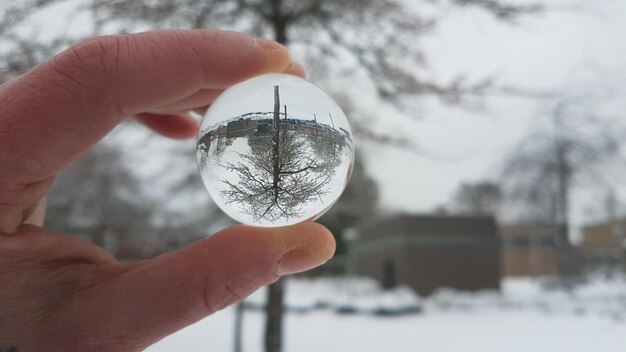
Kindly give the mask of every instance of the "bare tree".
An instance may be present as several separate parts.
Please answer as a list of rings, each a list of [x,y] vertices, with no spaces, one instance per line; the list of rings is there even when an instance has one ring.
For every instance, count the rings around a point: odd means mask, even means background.
[[[26,0],[22,1],[13,1],[3,4],[3,11],[0,15],[0,43],[4,46],[0,53],[0,84],[14,78],[30,69],[36,65],[52,56],[62,48],[72,41],[66,37],[61,37],[45,41],[40,41],[35,34],[31,33],[24,34],[18,30],[25,20],[26,21],[34,11],[67,0]]]
[[[120,152],[114,148],[105,144],[100,144],[57,176],[55,184],[48,196],[48,211],[46,226],[53,230],[80,235],[103,247],[108,247],[106,241],[112,237],[125,236],[141,236],[146,234],[150,227],[150,206],[137,200],[143,199],[138,181],[126,167],[120,157]]]
[[[238,153],[239,159],[235,162],[229,162],[224,165],[225,169],[234,172],[238,179],[228,179],[223,181],[228,187],[221,193],[228,202],[240,206],[242,210],[254,217],[255,221],[263,220],[271,222],[302,216],[301,209],[329,192],[324,188],[330,181],[340,160],[331,148],[340,148],[329,138],[325,138],[323,143],[314,143],[317,139],[307,135],[306,127],[290,126],[280,119],[280,109],[279,86],[274,86],[275,106],[273,123],[250,137],[249,142],[252,147],[250,153]],[[321,153],[315,151],[322,148]]]
[[[317,61],[322,56],[327,62],[342,54],[351,55],[375,83],[380,96],[387,100],[396,102],[404,97],[419,94],[435,94],[450,103],[460,103],[464,94],[482,92],[487,85],[487,80],[467,85],[461,76],[447,84],[438,84],[419,76],[414,69],[415,64],[424,64],[424,55],[416,39],[430,31],[435,24],[435,20],[419,13],[415,9],[395,0],[231,0],[190,0],[182,1],[158,0],[147,2],[128,0],[94,0],[93,9],[101,25],[114,22],[130,31],[143,24],[160,27],[204,28],[218,25],[230,27],[264,36],[273,36],[279,43],[306,46],[308,54]],[[497,0],[456,0],[457,5],[482,7],[504,20],[513,20],[522,14],[540,11],[538,5],[516,6]],[[404,64],[409,59],[410,65]]]
[[[92,8],[101,29],[112,24],[129,32],[147,26],[153,27],[198,28],[223,27],[247,32],[266,37],[271,37],[296,49],[297,59],[303,61],[319,83],[323,83],[323,77],[335,77],[343,72],[348,72],[349,80],[360,74],[366,76],[380,98],[399,107],[404,107],[416,96],[430,95],[437,97],[447,104],[467,105],[472,98],[482,96],[492,85],[492,79],[488,77],[470,82],[461,74],[447,82],[439,82],[420,73],[417,67],[425,67],[427,59],[418,40],[430,32],[436,24],[436,19],[422,13],[417,5],[408,6],[405,2],[396,0],[174,0],[137,1],[133,0],[94,0]],[[455,4],[462,6],[474,6],[482,8],[504,21],[512,22],[521,15],[540,11],[542,7],[535,5],[512,5],[502,0],[455,0]],[[405,138],[370,128],[360,120],[353,120],[355,134],[361,138],[407,147],[415,144]],[[422,0],[417,4],[424,6],[440,2],[429,0]]]
[[[13,1],[2,4],[2,12],[0,15],[0,38],[13,30],[21,23],[28,18],[34,9],[41,8],[52,4],[56,2],[60,2],[65,0],[25,0],[21,1]]]
[[[573,257],[573,249],[568,236],[570,225],[570,208],[572,192],[575,186],[590,186],[601,185],[602,189],[611,183],[611,165],[621,158],[620,151],[623,141],[624,125],[615,117],[607,117],[597,111],[606,97],[601,97],[586,89],[575,92],[566,92],[556,96],[550,115],[539,120],[534,129],[514,150],[509,156],[503,171],[503,185],[507,193],[507,202],[517,212],[519,217],[554,225],[556,236],[555,241],[560,270],[564,275],[575,271],[576,264]],[[595,92],[604,90],[599,86],[595,86]]]
[[[342,67],[354,73],[354,67],[369,78],[379,97],[384,101],[402,106],[405,98],[428,94],[436,96],[448,104],[463,104],[467,97],[484,93],[491,83],[490,78],[468,83],[461,75],[444,84],[421,76],[415,68],[424,65],[426,56],[418,40],[434,27],[436,20],[419,12],[416,5],[409,7],[399,0],[157,0],[146,1],[126,0],[92,0],[89,7],[96,20],[96,28],[105,31],[130,32],[136,29],[163,27],[186,28],[226,27],[265,36],[272,36],[280,42],[295,47],[300,46],[306,54],[305,63],[330,63],[325,68],[337,66],[343,61],[339,57],[349,57],[349,62],[357,62],[349,67]],[[482,7],[504,21],[512,21],[520,15],[540,10],[539,6],[513,6],[502,0],[454,0],[457,5]],[[406,139],[383,133],[355,121],[357,134],[374,141],[403,146],[411,144]],[[41,1],[28,2],[31,10],[40,6]],[[280,340],[280,330],[271,330],[268,335],[277,334]],[[422,0],[420,4],[433,3],[433,0]],[[277,352],[278,349],[270,348],[267,352]]]
[[[39,42],[36,38],[30,37],[24,38],[11,34],[5,36],[4,40],[10,42],[13,49],[1,56],[2,60],[0,62],[0,83],[8,81],[27,71],[39,63],[52,56],[66,43],[66,39],[59,39],[46,43]]]
[[[350,181],[340,197],[330,210],[319,219],[319,222],[328,228],[336,235],[337,247],[337,253],[345,253],[347,249],[342,236],[337,236],[342,234],[346,229],[352,227],[359,221],[374,215],[379,211],[379,190],[377,182],[369,175],[362,160],[362,155],[357,152]]]
[[[454,212],[459,214],[480,216],[491,215],[497,215],[502,197],[499,184],[489,181],[481,181],[473,183],[461,183],[453,197],[451,207]]]
[[[605,193],[604,197],[603,212],[604,217],[604,221],[611,222],[618,220],[620,211],[619,212],[620,205],[620,201],[617,196],[615,188],[609,188]]]
[[[121,150],[111,145],[110,140],[98,144],[86,154],[62,171],[56,178],[55,183],[48,195],[48,207],[45,226],[53,230],[79,236],[91,241],[115,253],[121,247],[127,247],[124,256],[131,256],[135,259],[149,257],[172,249],[176,249],[196,240],[206,237],[209,228],[216,221],[226,220],[226,216],[206,197],[206,203],[201,203],[193,212],[187,211],[183,214],[175,209],[166,209],[154,205],[164,203],[153,196],[150,190],[151,185],[143,182],[132,168],[133,164],[124,158]],[[176,181],[165,192],[189,199],[190,195],[182,194],[193,192],[197,195],[203,195],[201,182],[198,176],[188,177],[183,172],[181,181]]]

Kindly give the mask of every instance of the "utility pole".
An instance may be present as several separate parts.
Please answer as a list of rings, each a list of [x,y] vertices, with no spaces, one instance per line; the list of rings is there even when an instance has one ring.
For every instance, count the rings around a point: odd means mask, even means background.
[[[269,285],[268,290],[268,298],[266,306],[266,323],[265,346],[265,352],[281,352],[281,347],[283,304],[284,287],[283,278]],[[280,129],[280,107],[279,86],[274,86],[274,116],[273,120],[274,124],[273,143],[273,176],[274,196],[276,202],[279,188],[278,184],[280,180],[279,175]],[[285,115],[287,114],[285,105]]]
[[[563,136],[563,129],[562,120],[563,114],[562,107],[558,105],[553,117],[553,125],[555,137],[555,155],[557,171],[557,188],[554,223],[555,229],[555,243],[558,269],[562,284],[568,285],[564,279],[578,272],[574,249],[569,240],[569,201],[571,177],[571,166],[568,159],[568,155],[570,151],[570,142],[567,138]]]

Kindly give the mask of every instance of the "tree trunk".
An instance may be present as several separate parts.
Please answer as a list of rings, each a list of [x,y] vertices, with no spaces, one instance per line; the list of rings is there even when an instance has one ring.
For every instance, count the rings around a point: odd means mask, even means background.
[[[282,332],[283,298],[283,281],[280,279],[269,286],[267,303],[266,308],[266,319],[265,348],[266,352],[281,352]],[[280,137],[280,107],[279,86],[274,86],[274,113],[273,120],[274,124],[273,145],[273,177],[274,197],[278,197],[279,169]]]
[[[275,40],[281,44],[286,45],[288,41],[287,32],[288,21],[288,17],[283,13],[283,0],[271,0],[271,8],[272,14],[270,20],[272,26],[274,30]]]
[[[283,17],[277,17],[273,19],[272,23],[274,31],[275,36],[275,40],[279,43],[285,45],[288,43],[287,30],[287,19]]]
[[[570,173],[570,167],[567,160],[567,145],[562,142],[557,145],[558,188],[556,220],[555,218],[556,234],[555,247],[557,259],[558,270],[561,277],[570,276],[577,273],[577,267],[574,249],[569,240],[568,234],[569,232],[569,213]]]
[[[243,352],[242,343],[243,323],[244,305],[243,301],[236,304],[235,317],[235,323],[234,330],[235,328],[234,339],[234,352]]]
[[[282,325],[283,305],[284,283],[283,279],[280,279],[269,286],[268,299],[266,309],[266,325],[265,348],[265,352],[277,352],[281,351],[282,337]]]

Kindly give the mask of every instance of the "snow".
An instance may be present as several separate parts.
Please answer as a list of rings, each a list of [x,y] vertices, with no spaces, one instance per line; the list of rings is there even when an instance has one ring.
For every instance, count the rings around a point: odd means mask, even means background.
[[[623,351],[626,344],[626,277],[609,278],[596,278],[568,292],[550,287],[550,280],[510,279],[503,281],[501,292],[487,291],[473,293],[444,289],[427,298],[419,298],[406,287],[384,292],[371,280],[362,278],[348,280],[327,278],[313,279],[291,279],[287,281],[286,303],[289,309],[284,319],[285,332],[284,352],[347,351],[373,352],[386,351],[472,351],[495,352],[600,351],[604,352]],[[183,351],[232,351],[232,333],[234,309],[229,308],[176,333],[149,348],[148,352]],[[244,352],[263,351],[264,314],[259,309],[247,309],[244,320]],[[394,316],[376,315],[372,308],[387,304],[403,307],[408,302],[419,305],[422,312]],[[250,305],[258,307],[263,301],[264,291],[260,290],[249,298]],[[339,314],[336,309],[347,303],[357,308],[357,314]]]
[[[307,312],[319,308],[326,308],[341,313],[352,313],[390,315],[413,313],[421,310],[421,300],[410,288],[403,286],[387,291],[382,291],[374,280],[365,278],[354,278],[350,279],[336,278],[323,278],[314,280],[300,279],[295,278],[287,281],[286,294],[286,306],[288,310],[296,312]],[[260,309],[264,307],[266,294],[265,290],[259,290],[246,300],[246,306],[255,309]]]

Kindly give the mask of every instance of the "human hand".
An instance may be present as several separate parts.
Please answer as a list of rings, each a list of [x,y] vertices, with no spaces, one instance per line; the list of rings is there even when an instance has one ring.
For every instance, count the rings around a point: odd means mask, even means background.
[[[47,231],[37,226],[42,224],[43,198],[57,173],[98,141],[127,116],[135,116],[152,129],[171,138],[194,137],[198,127],[194,120],[181,113],[206,106],[226,87],[253,76],[268,72],[287,72],[302,75],[302,68],[291,64],[286,48],[272,42],[258,40],[239,33],[204,31],[161,31],[130,35],[97,38],[72,48],[0,88],[0,352],[57,351],[140,351],[165,336],[245,297],[258,288],[274,281],[280,276],[309,269],[326,261],[333,254],[335,244],[331,234],[319,224],[307,223],[283,228],[265,229],[242,226],[232,227],[178,251],[130,265],[122,265],[102,249],[79,239]]]

